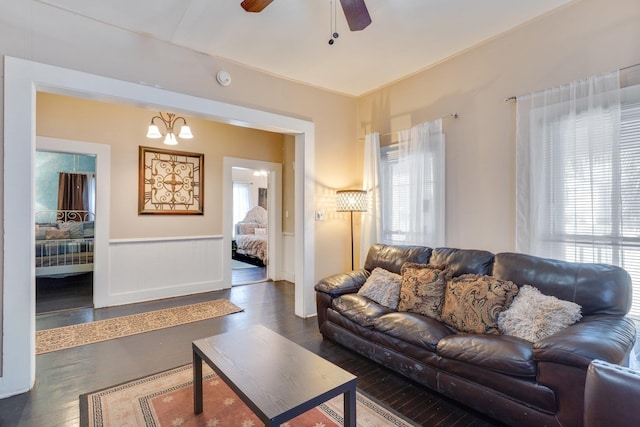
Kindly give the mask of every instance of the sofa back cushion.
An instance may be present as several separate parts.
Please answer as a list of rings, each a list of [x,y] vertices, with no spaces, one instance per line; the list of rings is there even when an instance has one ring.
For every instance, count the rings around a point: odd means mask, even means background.
[[[375,268],[379,267],[396,274],[400,274],[402,265],[406,262],[425,264],[429,263],[432,251],[431,248],[420,246],[387,245],[376,243],[369,250],[364,268],[370,272]]]
[[[437,248],[432,251],[429,263],[434,265],[445,264],[450,268],[453,277],[459,276],[463,274],[470,274],[491,275],[494,258],[494,254],[490,252],[482,250],[447,248]]]
[[[530,285],[539,289],[543,294],[554,296],[562,300],[571,301],[581,306],[583,315],[603,314],[616,315],[625,315],[630,309],[632,295],[631,278],[625,270],[617,266],[601,264],[576,263],[537,257],[529,255],[514,253],[501,253],[496,255],[493,268],[493,275],[499,279],[512,281],[519,286]]]

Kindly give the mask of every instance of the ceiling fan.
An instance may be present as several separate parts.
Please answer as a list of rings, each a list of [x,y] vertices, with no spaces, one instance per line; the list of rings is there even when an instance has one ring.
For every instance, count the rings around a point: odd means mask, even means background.
[[[366,6],[364,0],[340,0],[348,24],[351,31],[360,31],[367,27],[372,21]],[[246,12],[260,12],[274,0],[243,0],[241,5]]]

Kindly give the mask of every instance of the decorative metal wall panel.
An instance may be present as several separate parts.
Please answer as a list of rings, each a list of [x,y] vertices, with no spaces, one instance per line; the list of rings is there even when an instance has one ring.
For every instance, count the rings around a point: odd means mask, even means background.
[[[138,210],[139,214],[158,214],[181,215],[185,214],[200,215],[204,214],[204,154],[154,148],[139,146],[139,189]]]

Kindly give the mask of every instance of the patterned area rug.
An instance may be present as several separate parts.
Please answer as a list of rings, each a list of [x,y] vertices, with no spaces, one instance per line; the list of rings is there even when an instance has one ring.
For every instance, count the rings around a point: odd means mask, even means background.
[[[203,379],[204,411],[197,416],[193,414],[192,365],[187,365],[117,386],[80,396],[80,425],[84,427],[135,426],[230,427],[256,427],[264,425],[233,392],[205,363],[203,369]],[[357,427],[377,427],[388,426],[415,427],[415,424],[400,417],[358,392],[357,397]],[[286,427],[326,427],[343,425],[343,408],[342,395],[333,399],[282,425]]]
[[[50,352],[127,336],[180,325],[239,312],[244,310],[225,299],[221,299],[201,303],[153,311],[98,321],[45,330],[36,332],[36,354],[42,354]]]

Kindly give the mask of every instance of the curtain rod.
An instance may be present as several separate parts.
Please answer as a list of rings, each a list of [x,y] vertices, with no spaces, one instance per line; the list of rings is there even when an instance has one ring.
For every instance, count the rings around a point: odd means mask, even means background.
[[[450,118],[457,119],[460,117],[458,113],[456,112],[440,117],[440,119],[446,119]],[[396,132],[391,132],[378,135],[381,137],[393,135],[397,133],[399,131],[394,131]],[[360,137],[359,140],[364,140],[365,138]]]
[[[640,63],[638,64],[636,64],[624,67],[619,69],[618,71],[623,71],[637,67],[640,67]],[[504,98],[504,102],[509,102],[514,100],[518,100],[516,96],[511,96],[509,97]]]

